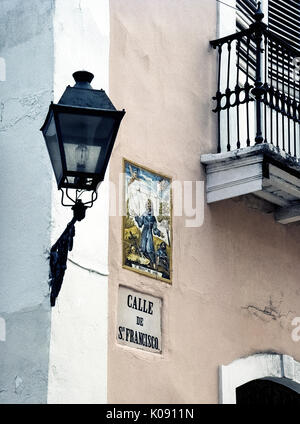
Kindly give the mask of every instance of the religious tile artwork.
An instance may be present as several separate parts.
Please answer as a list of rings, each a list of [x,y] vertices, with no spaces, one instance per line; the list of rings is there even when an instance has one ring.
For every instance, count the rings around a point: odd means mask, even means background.
[[[124,159],[125,189],[125,215],[123,218],[123,267],[146,275],[150,277],[171,283],[172,255],[172,207],[171,178],[163,175]]]

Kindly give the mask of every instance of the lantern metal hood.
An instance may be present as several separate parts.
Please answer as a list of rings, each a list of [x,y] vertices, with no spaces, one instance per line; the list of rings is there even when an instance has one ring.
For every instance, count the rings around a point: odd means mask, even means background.
[[[73,74],[76,84],[72,87],[68,86],[57,104],[51,103],[45,122],[41,129],[44,136],[57,182],[58,188],[73,188],[83,190],[96,190],[99,183],[103,180],[119,127],[125,111],[117,111],[104,90],[94,90],[90,84],[94,76],[91,72],[79,71]]]
[[[62,193],[62,206],[71,206],[73,211],[73,217],[60,237],[51,248],[49,257],[50,263],[49,283],[50,287],[50,305],[54,306],[62,285],[65,271],[67,267],[67,261],[68,251],[72,250],[75,231],[75,223],[84,219],[86,210],[92,206],[97,197],[97,187],[104,177],[121,121],[126,111],[117,111],[104,90],[94,90],[90,84],[94,76],[88,71],[78,71],[73,74],[76,84],[72,87],[68,86],[57,104],[51,103],[45,122],[41,129],[44,137],[58,186]],[[84,193],[90,193],[91,200],[83,201]],[[64,204],[64,193],[69,200],[72,204]],[[73,189],[73,196],[68,193],[68,189]]]

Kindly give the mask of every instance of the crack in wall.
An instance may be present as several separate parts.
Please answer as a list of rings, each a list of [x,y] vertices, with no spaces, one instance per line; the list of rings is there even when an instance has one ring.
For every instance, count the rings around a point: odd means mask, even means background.
[[[38,118],[43,110],[43,104],[45,103],[42,99],[43,96],[50,93],[49,90],[44,90],[39,92],[25,96],[19,97],[10,97],[2,100],[0,106],[0,132],[4,132],[8,130],[13,127],[21,121],[27,118],[34,120]],[[6,115],[8,117],[5,119]]]
[[[282,318],[287,318],[289,314],[293,314],[293,311],[289,311],[286,313],[282,313],[281,308],[282,300],[280,300],[278,305],[275,305],[272,299],[270,296],[269,303],[263,308],[256,305],[250,304],[246,306],[241,307],[241,308],[246,310],[263,321],[267,322],[272,320],[277,321],[275,320],[281,321]]]

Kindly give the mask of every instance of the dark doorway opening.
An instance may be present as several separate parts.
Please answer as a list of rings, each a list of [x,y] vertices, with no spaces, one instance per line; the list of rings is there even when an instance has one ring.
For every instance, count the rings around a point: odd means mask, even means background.
[[[300,394],[289,388],[281,384],[269,380],[259,379],[247,383],[241,386],[236,389],[236,397],[237,405],[269,405],[273,406],[280,405],[293,405],[300,406]]]

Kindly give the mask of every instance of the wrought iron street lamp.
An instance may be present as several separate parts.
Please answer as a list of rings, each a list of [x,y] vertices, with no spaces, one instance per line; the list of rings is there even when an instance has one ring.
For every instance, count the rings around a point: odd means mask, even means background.
[[[55,306],[55,301],[61,287],[65,271],[68,252],[72,249],[75,232],[75,222],[83,220],[87,208],[92,206],[97,197],[97,187],[103,180],[120,124],[126,111],[117,111],[104,90],[94,90],[90,84],[94,76],[88,71],[78,71],[73,74],[76,84],[72,87],[68,86],[57,104],[51,103],[45,122],[41,129],[45,140],[56,179],[58,187],[62,192],[62,205],[71,206],[73,211],[73,217],[60,237],[52,247],[50,253],[50,286],[51,290],[50,299],[51,306]],[[83,202],[81,197],[84,192],[91,192],[90,200]],[[64,203],[64,195],[68,198],[71,204]],[[68,190],[73,188],[72,195]]]

